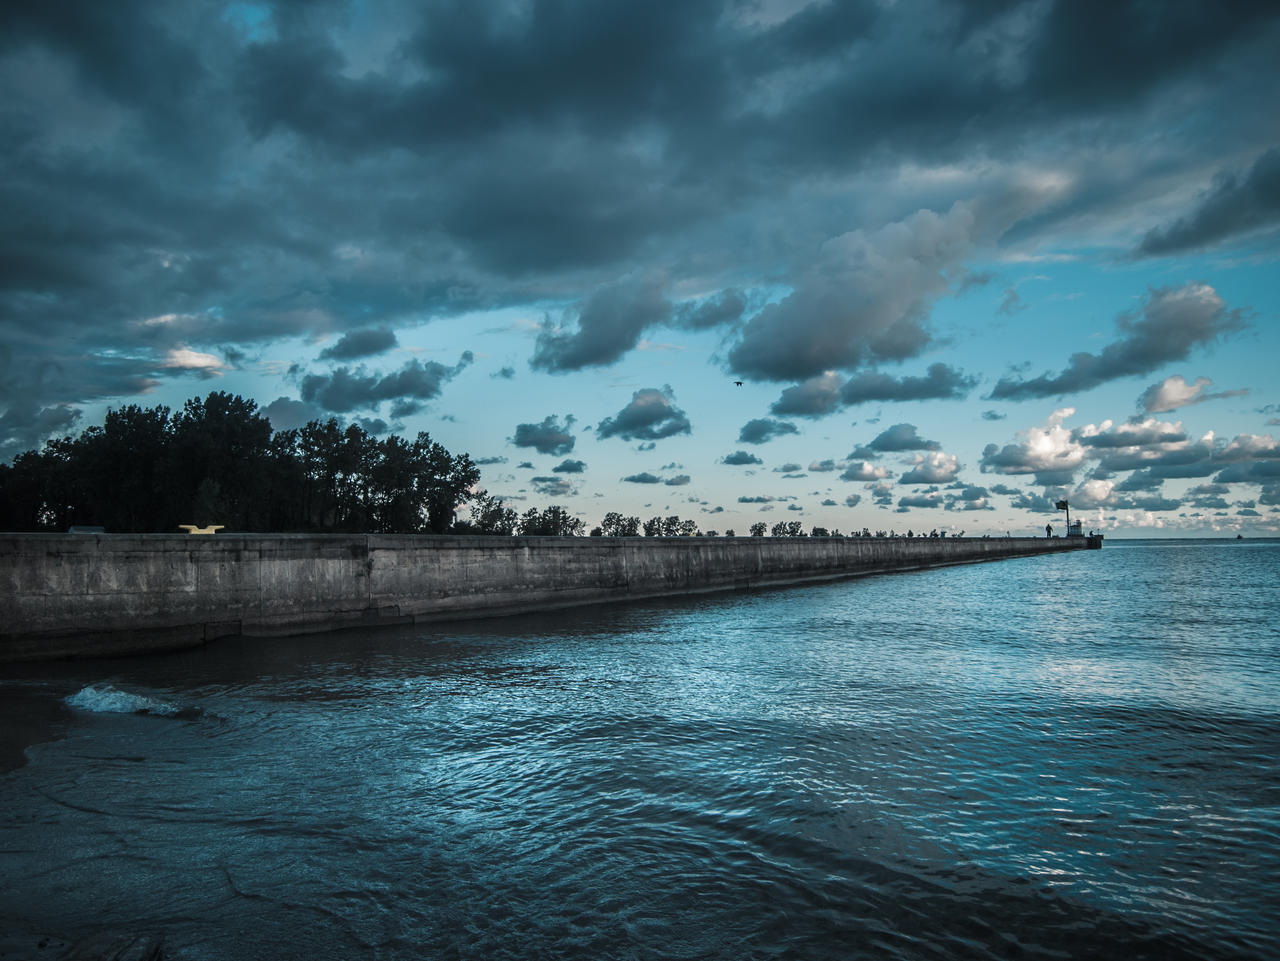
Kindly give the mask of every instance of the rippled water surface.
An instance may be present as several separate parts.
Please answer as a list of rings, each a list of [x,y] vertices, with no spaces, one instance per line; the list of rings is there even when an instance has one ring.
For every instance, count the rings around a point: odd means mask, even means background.
[[[1085,552],[669,603],[599,607],[546,616],[284,639],[226,641],[183,655],[7,669],[0,681],[7,723],[28,736],[27,763],[0,776],[0,921],[73,938],[103,928],[157,933],[172,958],[1189,958],[1280,957],[1280,543],[1116,542]]]

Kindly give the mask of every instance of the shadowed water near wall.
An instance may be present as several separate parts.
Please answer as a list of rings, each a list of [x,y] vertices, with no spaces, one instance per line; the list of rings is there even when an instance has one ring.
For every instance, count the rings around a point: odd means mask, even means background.
[[[0,661],[96,656],[169,650],[199,645],[219,636],[300,634],[356,625],[513,614],[594,603],[771,586],[1100,547],[1096,538],[584,538],[385,535],[229,535],[200,537],[161,535],[0,535]]]

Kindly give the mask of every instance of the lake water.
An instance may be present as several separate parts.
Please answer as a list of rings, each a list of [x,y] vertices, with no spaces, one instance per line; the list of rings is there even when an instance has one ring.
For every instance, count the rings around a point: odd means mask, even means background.
[[[179,959],[630,958],[1280,958],[1280,542],[1109,542],[1104,549],[761,592],[582,609],[550,615],[282,639],[233,639],[179,655],[0,669],[6,738],[31,744],[0,778],[0,922],[10,941],[49,936],[49,949],[104,932],[150,933]]]

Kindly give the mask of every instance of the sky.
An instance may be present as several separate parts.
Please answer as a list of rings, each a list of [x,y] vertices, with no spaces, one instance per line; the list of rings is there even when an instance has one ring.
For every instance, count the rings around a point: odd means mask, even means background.
[[[482,466],[481,486],[520,511],[559,503],[594,527],[606,514],[677,515],[719,532],[794,520],[831,529],[1029,534],[1063,522],[1053,503],[1066,498],[1086,527],[1121,536],[1256,536],[1280,534],[1280,57],[1280,4],[1265,2],[683,0],[667,4],[556,0],[285,0],[258,2],[7,3],[0,12],[0,461],[100,422],[108,407],[170,405],[219,389],[254,399],[278,431],[324,417],[413,438],[420,431]]]

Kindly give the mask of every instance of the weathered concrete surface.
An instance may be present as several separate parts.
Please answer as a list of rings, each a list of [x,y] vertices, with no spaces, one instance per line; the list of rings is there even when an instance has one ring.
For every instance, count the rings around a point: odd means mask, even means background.
[[[393,623],[538,611],[581,604],[774,585],[1099,547],[1081,538],[532,538],[371,535],[51,535],[0,534],[0,661],[96,656],[166,650],[199,645],[219,636],[307,633],[366,623]]]

